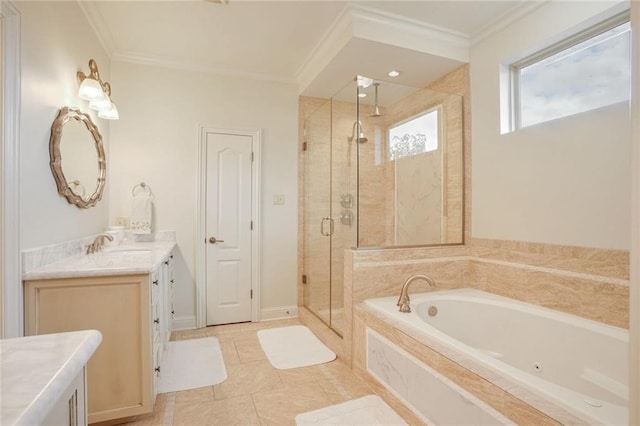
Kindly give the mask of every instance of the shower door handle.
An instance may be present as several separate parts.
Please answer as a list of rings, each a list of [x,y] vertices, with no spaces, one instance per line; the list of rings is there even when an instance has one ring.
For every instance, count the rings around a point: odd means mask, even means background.
[[[325,236],[329,236],[332,234],[328,233],[325,233],[324,229],[325,223],[325,221],[329,219],[329,217],[323,217],[321,220],[321,224],[320,231],[321,235]]]
[[[320,231],[323,236],[329,236],[333,235],[334,231],[334,220],[330,217],[323,217],[321,221],[321,227]],[[325,232],[324,227],[325,221],[329,221],[330,226],[329,227],[329,233]]]

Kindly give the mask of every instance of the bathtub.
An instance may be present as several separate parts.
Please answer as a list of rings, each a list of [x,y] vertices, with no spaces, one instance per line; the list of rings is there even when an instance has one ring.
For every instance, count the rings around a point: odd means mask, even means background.
[[[628,423],[628,334],[627,330],[473,289],[458,289],[453,290],[411,294],[412,313],[400,313],[396,305],[397,296],[365,300],[364,306],[408,334],[563,423],[574,416],[582,422],[591,424],[624,425]],[[561,416],[564,411],[570,413],[569,418]]]

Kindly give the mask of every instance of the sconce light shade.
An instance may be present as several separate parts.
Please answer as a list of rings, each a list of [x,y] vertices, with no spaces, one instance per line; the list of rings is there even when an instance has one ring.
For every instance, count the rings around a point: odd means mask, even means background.
[[[99,75],[98,66],[94,59],[90,59],[89,64],[90,74],[87,75],[81,71],[77,72],[76,76],[80,85],[78,91],[78,95],[81,99],[89,101],[89,108],[93,109],[98,111],[98,117],[105,119],[115,120],[119,119],[118,110],[111,100],[111,85],[107,82],[103,82]]]
[[[111,102],[111,108],[107,109],[103,109],[99,111],[98,116],[100,118],[111,120],[115,120],[119,119],[119,114],[115,104]]]
[[[82,82],[79,88],[78,95],[81,99],[89,101],[103,101],[106,97],[105,93],[100,83],[96,80],[87,76]]]
[[[100,111],[102,110],[106,110],[111,108],[111,101],[109,97],[105,96],[103,99],[90,101],[89,106],[91,109]]]

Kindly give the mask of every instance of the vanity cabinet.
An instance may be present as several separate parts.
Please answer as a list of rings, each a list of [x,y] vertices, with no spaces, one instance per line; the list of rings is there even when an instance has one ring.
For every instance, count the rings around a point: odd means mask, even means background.
[[[172,277],[172,255],[169,254],[158,267],[148,273],[142,274],[99,276],[29,280],[24,281],[25,301],[25,336],[91,329],[96,329],[102,333],[104,340],[87,365],[88,413],[89,423],[113,420],[152,412],[156,394],[156,385],[161,373],[162,354],[170,337],[172,288],[169,281]]]

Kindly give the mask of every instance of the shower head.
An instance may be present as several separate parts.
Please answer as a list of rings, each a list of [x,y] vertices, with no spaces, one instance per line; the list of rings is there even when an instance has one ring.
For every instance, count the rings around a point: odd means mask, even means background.
[[[368,139],[367,139],[362,131],[362,125],[359,121],[355,121],[353,125],[352,132],[351,136],[347,138],[348,142],[349,142],[353,141],[357,133],[358,136],[356,140],[360,143],[364,143],[368,141]]]
[[[374,82],[375,90],[375,105],[373,110],[371,114],[369,115],[372,117],[377,117],[381,116],[381,114],[378,103],[378,86],[381,84],[376,82],[375,84]]]

